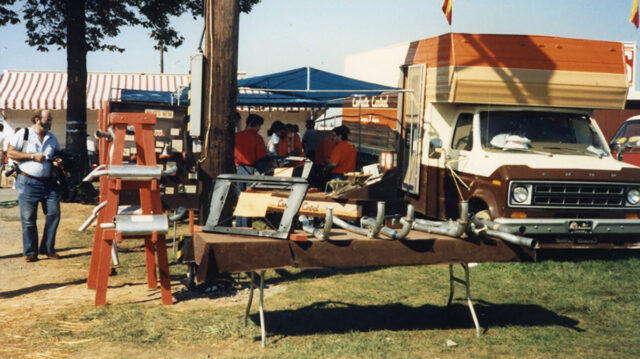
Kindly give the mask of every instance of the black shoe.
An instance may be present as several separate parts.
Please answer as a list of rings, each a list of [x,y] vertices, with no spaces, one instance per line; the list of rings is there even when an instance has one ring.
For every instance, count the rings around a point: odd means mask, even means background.
[[[27,255],[25,258],[26,262],[34,262],[38,261],[38,259],[37,255]]]
[[[59,259],[61,258],[60,255],[54,252],[50,253],[48,253],[47,256],[49,259]]]

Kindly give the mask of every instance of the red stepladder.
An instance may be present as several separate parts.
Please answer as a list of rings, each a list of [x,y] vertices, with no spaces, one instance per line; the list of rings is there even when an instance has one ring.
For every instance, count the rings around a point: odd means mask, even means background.
[[[99,146],[100,165],[93,173],[100,174],[100,202],[103,207],[99,210],[87,283],[88,289],[96,289],[95,306],[105,306],[108,281],[111,270],[111,254],[114,241],[120,243],[123,239],[136,238],[143,238],[148,287],[154,290],[158,285],[156,270],[156,258],[160,280],[162,303],[166,305],[173,304],[171,289],[165,236],[168,230],[168,221],[161,204],[159,180],[163,172],[161,167],[157,166],[153,128],[156,122],[156,115],[141,113],[109,113],[108,106],[99,115],[99,129],[104,133],[110,133],[109,137],[100,137]],[[139,194],[141,213],[130,215],[118,214],[120,195],[122,190],[137,190]],[[133,128],[136,150],[136,163],[124,164],[125,141],[128,127]]]

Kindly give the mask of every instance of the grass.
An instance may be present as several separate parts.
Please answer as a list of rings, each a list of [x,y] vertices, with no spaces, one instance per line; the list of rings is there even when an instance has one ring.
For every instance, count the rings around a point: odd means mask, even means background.
[[[268,336],[266,348],[260,348],[260,329],[256,298],[251,312],[249,325],[242,325],[247,293],[240,289],[235,301],[225,298],[211,299],[219,294],[196,293],[191,296],[175,296],[186,300],[179,305],[168,307],[158,303],[110,304],[102,308],[85,305],[65,307],[55,315],[27,322],[15,332],[33,347],[62,346],[74,357],[147,358],[155,357],[224,358],[248,357],[275,358],[634,358],[640,357],[640,311],[636,308],[640,298],[640,259],[632,257],[611,260],[563,261],[548,260],[536,263],[503,263],[481,264],[471,268],[471,293],[482,329],[482,337],[476,338],[463,287],[457,286],[450,312],[446,306],[449,293],[448,266],[373,268],[342,270],[293,270],[267,271],[265,309]],[[142,241],[130,240],[120,246],[121,265],[116,276],[109,278],[109,286],[122,286],[146,281]],[[75,234],[63,232],[69,248],[90,247],[92,233]],[[88,268],[89,255],[67,258],[63,263],[71,268]],[[175,263],[169,248],[172,277],[185,280],[186,266]],[[447,340],[453,340],[458,346],[447,347]],[[85,272],[69,275],[73,280]],[[462,275],[460,266],[456,266],[457,275]],[[187,232],[183,225],[179,233]]]
[[[447,266],[389,268],[341,271],[322,270],[290,271],[280,274],[268,271],[267,286],[283,286],[287,289],[265,299],[268,347],[262,350],[259,345],[259,321],[255,304],[248,327],[242,325],[245,301],[226,307],[201,307],[179,311],[156,305],[112,305],[105,308],[73,308],[64,313],[64,320],[38,324],[31,336],[36,341],[51,337],[64,341],[96,339],[101,342],[159,350],[169,348],[206,346],[215,354],[217,347],[231,348],[237,357],[296,358],[375,358],[520,357],[543,358],[555,357],[606,358],[610,357],[635,358],[640,356],[638,301],[640,260],[634,258],[615,261],[561,262],[484,264],[471,268],[472,294],[483,331],[481,338],[476,338],[462,288],[457,289],[451,312],[447,317],[448,271]],[[457,347],[446,347],[447,338],[457,343]],[[80,331],[66,323],[76,323]]]

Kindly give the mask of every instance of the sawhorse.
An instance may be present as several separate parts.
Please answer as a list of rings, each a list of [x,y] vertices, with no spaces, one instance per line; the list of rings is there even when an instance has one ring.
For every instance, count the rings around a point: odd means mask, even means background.
[[[120,191],[130,189],[139,191],[140,203],[142,215],[163,215],[158,178],[114,176],[102,176],[100,180],[100,202],[106,201],[106,205],[99,213],[95,234],[87,284],[88,288],[96,290],[95,306],[105,306],[113,241],[121,242],[123,238],[144,238],[148,288],[154,289],[158,286],[156,274],[156,254],[159,269],[162,303],[168,305],[173,303],[171,292],[165,234],[153,231],[139,235],[118,231],[114,222],[118,208]],[[100,138],[100,155],[101,165],[106,165],[107,170],[112,166],[122,166],[127,126],[133,126],[137,155],[137,166],[131,167],[147,168],[156,166],[155,140],[153,134],[153,126],[156,122],[155,115],[140,113],[109,113],[107,108],[100,115],[100,130],[107,132],[108,125],[112,127],[113,133],[112,143],[109,147],[105,138]],[[145,223],[140,223],[142,228]]]

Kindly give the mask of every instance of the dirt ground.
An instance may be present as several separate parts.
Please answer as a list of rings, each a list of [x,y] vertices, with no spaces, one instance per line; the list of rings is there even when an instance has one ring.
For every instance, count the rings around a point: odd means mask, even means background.
[[[56,241],[56,248],[61,256],[61,260],[54,260],[41,256],[39,262],[27,263],[22,255],[21,227],[18,206],[0,208],[0,358],[14,357],[21,358],[40,357],[49,358],[76,357],[114,357],[115,353],[120,357],[129,350],[130,357],[179,357],[181,353],[163,353],[141,352],[136,348],[110,348],[103,343],[82,352],[69,352],[69,346],[75,343],[58,343],[52,348],[34,348],[29,338],[32,334],[26,332],[27,328],[32,328],[37,321],[45,318],[57,320],[56,315],[61,309],[79,306],[90,310],[93,306],[95,292],[85,287],[93,237],[92,233],[78,234],[77,230],[90,214],[94,206],[81,204],[61,203],[62,217]],[[114,285],[117,279],[110,279],[107,300],[108,305],[125,305],[135,303],[147,305],[161,305],[160,289],[147,289],[146,278],[138,278]],[[172,294],[180,293],[181,300],[175,300],[174,306],[168,306],[167,310],[179,312],[187,309],[191,310],[200,306],[207,307],[233,305],[248,298],[248,290],[242,290],[231,296],[224,296],[213,299],[211,295],[186,291],[186,278],[172,281]],[[44,224],[44,217],[40,211],[38,217],[38,228],[41,235]],[[67,323],[71,327],[78,330],[79,323]],[[273,294],[279,289],[271,288],[265,295]],[[189,348],[190,355],[200,351],[196,348]],[[77,237],[86,238],[86,242],[80,245]],[[206,358],[206,348],[202,352]]]

